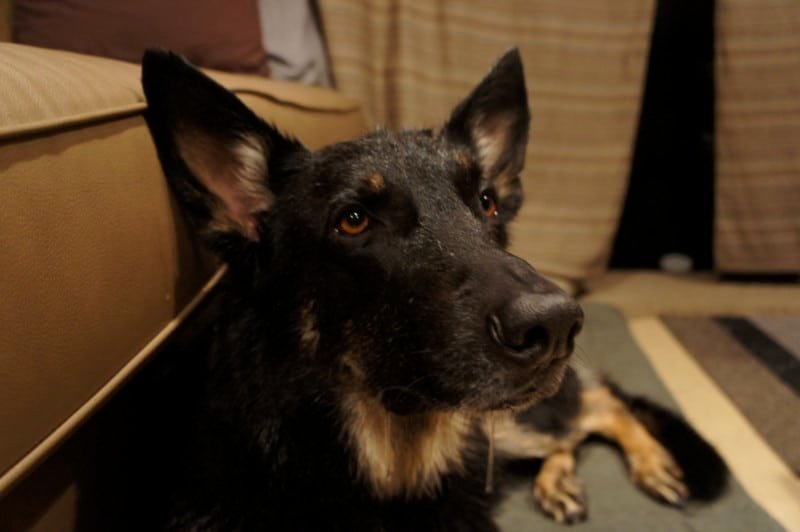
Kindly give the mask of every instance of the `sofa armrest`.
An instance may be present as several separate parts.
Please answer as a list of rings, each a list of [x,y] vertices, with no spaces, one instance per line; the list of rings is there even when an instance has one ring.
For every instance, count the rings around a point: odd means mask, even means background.
[[[196,247],[172,201],[142,114],[146,106],[139,82],[140,66],[95,57],[0,42],[0,195],[4,201],[0,214],[0,408],[0,497],[101,405],[158,348],[221,274],[218,265]],[[361,135],[365,126],[358,104],[332,91],[240,75],[211,73],[263,117],[312,148]]]

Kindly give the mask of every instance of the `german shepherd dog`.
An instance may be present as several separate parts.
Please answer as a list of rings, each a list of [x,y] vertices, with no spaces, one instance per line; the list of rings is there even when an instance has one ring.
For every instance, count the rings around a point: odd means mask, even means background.
[[[229,268],[214,297],[214,322],[201,346],[190,357],[200,369],[192,397],[192,425],[175,483],[166,528],[199,530],[496,531],[491,508],[498,498],[492,476],[503,459],[542,458],[532,495],[543,511],[562,522],[575,522],[586,517],[586,498],[576,475],[575,447],[591,433],[609,439],[623,450],[633,481],[651,496],[677,506],[691,496],[709,499],[719,493],[726,471],[715,451],[677,417],[644,400],[629,398],[605,381],[570,367],[570,356],[584,317],[578,303],[507,250],[507,227],[522,202],[521,180],[530,116],[520,56],[515,49],[506,53],[439,130],[379,131],[313,152],[257,117],[232,94],[174,54],[153,49],[144,55],[142,80],[148,104],[146,118],[166,176],[192,228]]]

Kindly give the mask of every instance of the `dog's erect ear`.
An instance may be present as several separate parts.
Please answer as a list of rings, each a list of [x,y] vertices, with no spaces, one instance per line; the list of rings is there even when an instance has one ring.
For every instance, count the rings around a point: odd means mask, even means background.
[[[145,116],[156,145],[163,168],[191,221],[199,232],[213,242],[226,241],[259,241],[261,220],[276,201],[270,186],[271,173],[288,154],[305,150],[299,143],[282,135],[255,115],[237,97],[175,54],[159,50],[148,50],[142,60],[142,82],[148,106]]]
[[[493,182],[498,194],[500,216],[510,219],[518,210],[522,200],[522,191],[519,174],[524,165],[530,117],[522,63],[517,48],[505,53],[493,68],[465,100],[456,107],[442,132],[450,141],[467,145],[476,157],[485,177]]]

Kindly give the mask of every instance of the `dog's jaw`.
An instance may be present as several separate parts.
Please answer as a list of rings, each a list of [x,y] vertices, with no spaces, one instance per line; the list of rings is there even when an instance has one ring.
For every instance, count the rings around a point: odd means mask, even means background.
[[[360,392],[352,392],[347,394],[342,402],[343,437],[354,456],[357,476],[368,484],[374,496],[381,500],[397,497],[412,498],[435,495],[441,487],[442,479],[446,474],[464,472],[464,456],[468,443],[468,438],[475,425],[474,417],[462,412],[430,412],[406,415],[396,415],[386,410],[377,399]]]
[[[435,495],[441,487],[442,478],[449,473],[463,473],[471,434],[487,418],[496,415],[491,411],[437,410],[405,415],[394,414],[386,409],[377,398],[364,391],[346,392],[342,401],[343,439],[353,453],[357,478],[366,482],[375,497],[382,500],[398,497],[411,498]],[[567,368],[565,363],[553,368],[541,385],[520,401],[502,407],[501,415],[510,415],[512,411],[524,408],[553,395],[558,391]]]
[[[521,395],[519,402],[510,406],[510,410],[518,410],[527,408],[539,402],[554,396],[560,389],[568,370],[569,366],[568,362],[564,360],[554,361],[551,366],[546,369],[542,377],[536,381],[534,383],[529,391]]]

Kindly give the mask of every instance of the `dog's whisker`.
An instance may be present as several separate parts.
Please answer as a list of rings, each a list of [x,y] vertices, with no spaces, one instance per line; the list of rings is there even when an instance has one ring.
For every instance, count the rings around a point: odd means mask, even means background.
[[[489,494],[493,492],[494,484],[494,465],[495,443],[495,412],[491,412],[488,414],[489,418],[489,428],[488,435],[489,444],[487,456],[485,483],[485,493]]]
[[[391,436],[391,432],[392,416],[387,415],[385,418],[385,439],[384,443],[385,447],[389,450],[390,454],[394,454],[393,444]],[[393,471],[391,465],[391,463],[388,463],[386,471],[386,480],[391,482]]]

